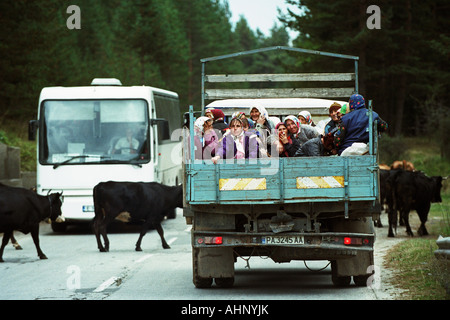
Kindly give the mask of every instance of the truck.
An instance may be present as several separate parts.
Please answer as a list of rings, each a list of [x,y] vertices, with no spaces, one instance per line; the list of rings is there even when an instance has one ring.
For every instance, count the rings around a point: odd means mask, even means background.
[[[179,112],[179,98],[177,93],[162,89],[148,86],[124,86],[118,78],[94,78],[89,86],[61,87],[63,86],[46,87],[41,90],[37,112],[37,120],[29,121],[29,140],[37,140],[37,193],[41,195],[58,191],[64,195],[62,210],[64,222],[52,222],[52,229],[57,232],[65,231],[69,224],[88,223],[94,218],[93,187],[103,181],[130,181],[159,182],[168,185],[179,185],[183,176],[182,163],[173,156],[176,152],[181,153],[181,142],[171,140],[170,132],[181,127],[181,116]]]
[[[294,260],[328,260],[331,265],[331,282],[337,286],[349,286],[352,279],[357,286],[365,286],[374,269],[374,249],[375,234],[373,220],[378,218],[380,210],[376,123],[368,126],[370,137],[368,154],[358,156],[280,157],[249,159],[227,160],[214,164],[209,160],[194,159],[193,125],[196,114],[191,105],[189,117],[189,142],[184,145],[184,204],[183,214],[191,228],[193,282],[196,288],[208,288],[214,283],[221,287],[232,287],[234,283],[234,265],[238,258],[247,259],[254,256],[269,257],[276,263],[287,263]],[[297,115],[298,111],[309,110],[314,119],[328,116],[327,107],[338,98],[348,99],[352,93],[358,92],[358,57],[291,47],[271,47],[202,59],[202,112],[209,107],[221,108],[227,117],[239,110],[248,113],[252,103],[265,104],[269,114],[283,118],[290,114]],[[349,73],[236,74],[206,75],[206,64],[247,55],[278,50],[287,51],[297,54],[312,54],[354,62],[354,71]],[[236,82],[250,83],[263,81],[268,83],[295,82],[333,83],[332,88],[277,88],[235,89]],[[373,123],[370,102],[368,111],[369,123]],[[335,83],[345,83],[347,87],[336,88]],[[216,100],[206,106],[205,100]],[[218,89],[221,84],[229,87]],[[234,88],[230,89],[229,83],[233,83]]]

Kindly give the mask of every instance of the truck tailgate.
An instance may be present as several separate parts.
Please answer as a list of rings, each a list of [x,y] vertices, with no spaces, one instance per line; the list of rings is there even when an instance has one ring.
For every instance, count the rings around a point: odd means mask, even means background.
[[[371,155],[344,157],[335,156],[329,157],[283,158],[252,160],[235,160],[215,165],[208,161],[197,161],[186,165],[186,180],[187,184],[186,195],[187,203],[192,205],[201,204],[233,204],[272,203],[315,202],[342,201],[370,201],[378,199],[378,186],[376,157]]]

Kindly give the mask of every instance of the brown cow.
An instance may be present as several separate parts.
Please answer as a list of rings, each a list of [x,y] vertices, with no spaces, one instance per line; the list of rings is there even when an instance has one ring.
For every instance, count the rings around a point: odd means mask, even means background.
[[[415,167],[414,167],[413,163],[405,160],[400,161],[398,160],[399,161],[394,161],[391,166],[391,169],[402,169],[408,171],[415,171]]]

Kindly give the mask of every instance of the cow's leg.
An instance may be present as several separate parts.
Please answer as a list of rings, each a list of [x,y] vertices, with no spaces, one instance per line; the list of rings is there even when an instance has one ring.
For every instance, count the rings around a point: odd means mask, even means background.
[[[110,243],[108,238],[107,235],[107,225],[108,224],[104,223],[101,228],[101,232],[105,245],[105,251],[108,252],[109,252],[109,247]]]
[[[37,223],[36,225],[32,226],[31,231],[31,235],[37,250],[37,253],[40,259],[47,259],[46,255],[43,253],[40,247],[39,242],[39,224]]]
[[[410,213],[409,206],[407,209],[403,210],[402,209],[401,216],[402,217],[406,227],[406,232],[409,236],[413,237],[414,236],[409,223],[409,211]]]
[[[14,237],[13,232],[11,235],[11,240],[12,244],[16,250],[22,250],[22,248],[15,238]]]
[[[428,235],[428,232],[425,226],[425,224],[427,221],[427,219],[430,207],[430,203],[423,208],[418,209],[416,210],[419,216],[421,223],[421,224],[418,230],[418,234],[421,236],[426,235]]]
[[[163,229],[160,222],[154,224],[157,231],[160,236],[162,243],[162,245],[164,249],[170,249],[170,247],[165,240],[164,235]]]
[[[140,234],[138,240],[136,244],[135,250],[138,251],[142,251],[141,247],[141,243],[143,238],[147,232],[148,229],[151,224],[150,222],[145,221],[142,226]]]
[[[397,218],[396,220],[397,214],[396,210],[387,209],[389,210],[387,211],[388,215],[389,226],[388,233],[388,237],[394,237],[393,227],[396,231],[397,222]]]
[[[100,234],[100,230],[102,222],[103,222],[97,215],[94,219],[93,227],[93,231],[95,235],[97,242],[98,248],[100,252],[106,252],[106,250],[103,245],[101,241]]]
[[[4,260],[2,258],[3,253],[4,249],[7,244],[8,243],[13,231],[5,231],[4,234],[2,241],[2,243],[0,249],[0,262],[4,262]]]

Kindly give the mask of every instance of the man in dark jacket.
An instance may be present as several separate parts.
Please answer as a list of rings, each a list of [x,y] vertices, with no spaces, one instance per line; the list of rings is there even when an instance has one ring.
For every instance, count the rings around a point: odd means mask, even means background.
[[[341,122],[338,126],[338,130],[335,135],[335,143],[339,156],[347,148],[351,146],[353,143],[358,142],[369,143],[369,115],[368,117],[364,97],[358,94],[355,94],[350,97],[349,105],[350,112],[342,117]],[[387,123],[381,119],[377,113],[373,111],[373,121],[378,120],[378,124],[377,128],[378,132],[385,132],[388,127]]]

